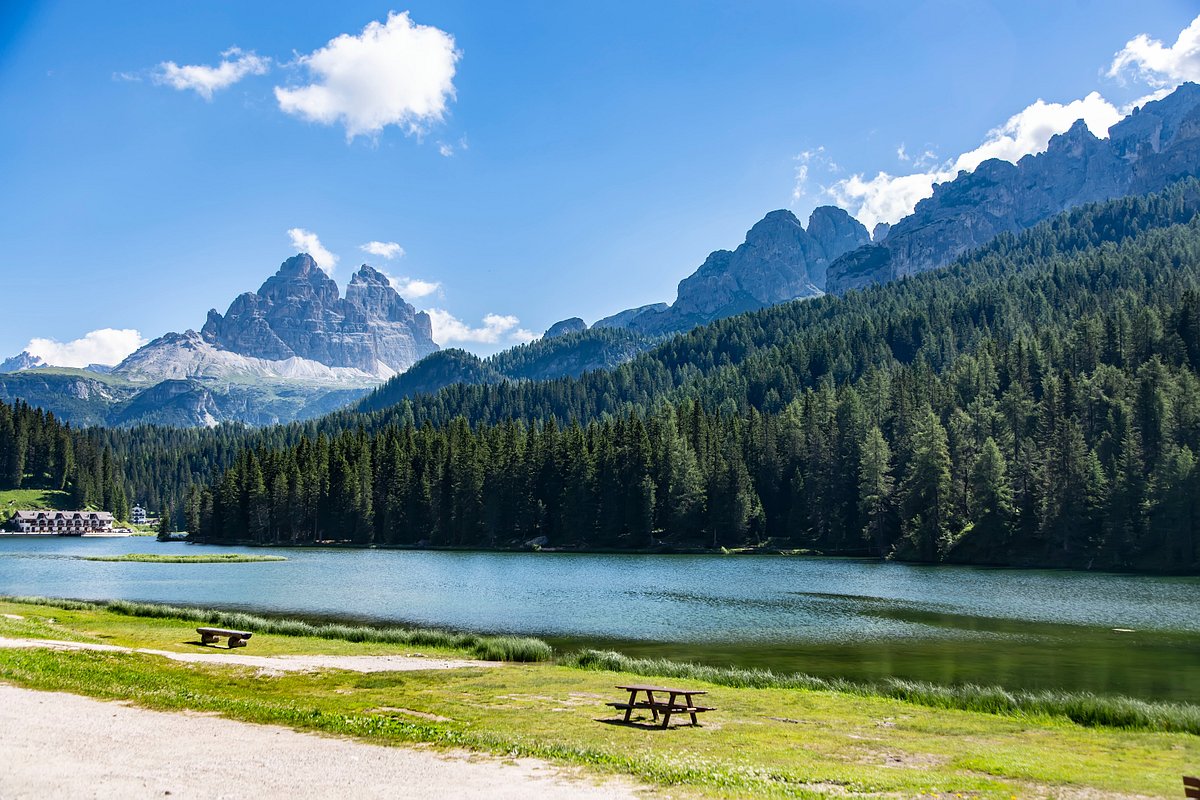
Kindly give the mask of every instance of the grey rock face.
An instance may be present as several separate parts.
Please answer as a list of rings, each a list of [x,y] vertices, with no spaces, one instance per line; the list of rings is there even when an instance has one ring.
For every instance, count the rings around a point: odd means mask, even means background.
[[[552,338],[572,333],[584,331],[588,329],[586,322],[582,319],[578,317],[572,317],[555,323],[545,331],[543,338]]]
[[[813,210],[806,229],[791,211],[779,210],[770,213],[750,229],[743,244],[733,251],[719,250],[712,253],[695,273],[680,282],[676,301],[671,307],[657,310],[634,309],[597,322],[594,327],[624,327],[651,335],[680,331],[721,318],[795,299],[822,295],[828,267],[837,257],[871,241],[865,227],[842,209],[826,205]]]
[[[6,373],[17,372],[32,369],[39,367],[46,366],[45,362],[39,357],[33,356],[26,351],[23,351],[17,355],[0,362],[0,373]]]
[[[871,233],[871,242],[877,244],[881,242],[886,238],[890,231],[891,225],[885,222],[881,222],[876,224]]]
[[[605,328],[631,328],[633,322],[641,318],[652,317],[666,311],[670,306],[665,303],[656,303],[625,310],[599,320],[591,325],[592,329]]]
[[[266,281],[256,293],[246,293],[235,299],[224,316],[212,309],[200,333],[204,340],[220,348],[246,356],[277,361],[299,356],[332,367],[350,367],[378,375],[401,371],[439,347],[433,342],[430,317],[404,301],[380,272],[364,264],[352,278],[342,299],[336,283],[320,269],[308,254],[300,254],[284,262],[277,273]]]
[[[976,170],[934,187],[933,196],[919,203],[912,214],[892,226],[884,238],[845,254],[830,267],[826,289],[833,294],[944,266],[966,252],[984,244],[1000,233],[1024,230],[1047,218],[1081,204],[1159,190],[1176,180],[1200,172],[1200,86],[1186,83],[1164,99],[1150,103],[1110,128],[1108,140],[1095,137],[1080,119],[1066,132],[1052,138],[1045,153],[1023,157],[1015,164],[995,159],[983,162]]]

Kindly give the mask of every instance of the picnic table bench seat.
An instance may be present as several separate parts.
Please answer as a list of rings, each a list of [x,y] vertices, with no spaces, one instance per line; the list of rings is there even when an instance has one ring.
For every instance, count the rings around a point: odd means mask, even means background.
[[[698,724],[697,714],[717,709],[697,704],[693,698],[699,695],[705,695],[706,691],[638,684],[620,686],[616,688],[631,692],[628,702],[617,702],[607,703],[610,707],[625,711],[624,721],[629,723],[633,710],[649,710],[656,722],[661,714],[663,728],[668,727],[672,714],[688,714],[693,725]],[[669,699],[664,701],[655,698],[655,693],[668,695]],[[638,693],[644,693],[647,699],[641,700],[637,699]],[[676,699],[681,696],[685,699],[682,702]]]
[[[246,641],[254,635],[250,632],[210,627],[197,627],[196,632],[201,635],[201,643],[205,645],[217,643],[220,638],[228,638],[228,648],[244,647],[248,645]]]

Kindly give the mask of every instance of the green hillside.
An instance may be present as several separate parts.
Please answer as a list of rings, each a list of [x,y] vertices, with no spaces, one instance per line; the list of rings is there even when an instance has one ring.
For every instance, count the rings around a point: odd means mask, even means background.
[[[8,490],[0,490],[0,521],[6,520],[15,510],[75,510],[71,504],[71,498],[69,492],[45,489],[13,489]]]

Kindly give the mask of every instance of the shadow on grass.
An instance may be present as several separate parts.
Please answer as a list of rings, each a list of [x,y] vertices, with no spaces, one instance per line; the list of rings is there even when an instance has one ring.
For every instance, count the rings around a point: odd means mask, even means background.
[[[654,721],[649,718],[642,717],[632,719],[627,722],[620,718],[615,719],[609,718],[595,719],[594,721],[611,726],[637,729],[649,731],[667,731],[679,728],[698,728],[703,726],[698,723],[686,723],[672,724],[664,728],[661,721]]]

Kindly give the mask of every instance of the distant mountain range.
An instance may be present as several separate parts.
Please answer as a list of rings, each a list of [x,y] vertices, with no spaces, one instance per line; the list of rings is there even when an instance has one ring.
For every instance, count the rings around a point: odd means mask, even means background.
[[[828,267],[840,256],[872,241],[866,228],[842,209],[829,205],[813,210],[806,228],[792,212],[783,209],[771,212],[748,231],[744,242],[733,251],[715,250],[696,271],[679,283],[674,304],[654,304],[626,310],[597,321],[594,328],[623,328],[654,336],[678,333],[718,319],[796,299],[821,296],[824,292]],[[574,331],[587,328],[578,317],[555,324],[546,334],[551,335],[568,323]]]
[[[1177,180],[1200,173],[1200,86],[1186,82],[1162,100],[1150,102],[1111,127],[1105,140],[1095,136],[1080,119],[1065,133],[1052,137],[1045,152],[1020,159],[1016,164],[994,158],[984,162],[971,173],[962,172],[953,180],[935,187],[933,196],[918,203],[913,213],[891,227],[882,241],[859,247],[840,257],[830,266],[826,290],[833,294],[945,266],[959,256],[988,242],[1001,233],[1022,231],[1051,216],[1085,203],[1156,192]]]
[[[1158,191],[1181,178],[1200,174],[1200,86],[1188,82],[1161,100],[1150,102],[1113,126],[1106,140],[1094,136],[1082,121],[1051,140],[1046,151],[1013,163],[992,159],[940,186],[907,217],[891,226],[879,225],[872,234],[842,209],[829,206],[815,208],[805,226],[790,210],[774,210],[753,226],[736,250],[716,250],[679,285],[675,301],[628,309],[588,324],[577,316],[553,324],[540,341],[483,360],[460,350],[438,352],[428,316],[403,300],[382,273],[364,264],[352,278],[342,298],[335,283],[304,253],[289,259],[256,291],[238,296],[224,315],[212,310],[200,332],[166,333],[112,368],[55,369],[25,352],[0,365],[0,400],[20,399],[49,409],[75,424],[127,425],[147,422],[205,426],[229,419],[256,425],[311,417],[363,398],[361,408],[375,408],[457,383],[481,384],[566,377],[619,365],[667,337],[710,322],[781,303],[847,291],[941,267],[1001,234],[1025,230],[1052,216],[1085,203]]]
[[[432,337],[430,318],[403,300],[383,274],[365,264],[353,275],[342,298],[336,283],[305,253],[287,259],[259,290],[238,296],[223,315],[212,309],[202,330],[165,334],[141,348],[111,369],[59,370],[24,352],[0,366],[0,399],[18,399],[46,408],[76,425],[126,425],[148,423],[192,426],[232,421],[260,424],[301,419],[327,413],[364,395],[373,387],[439,349]]]

